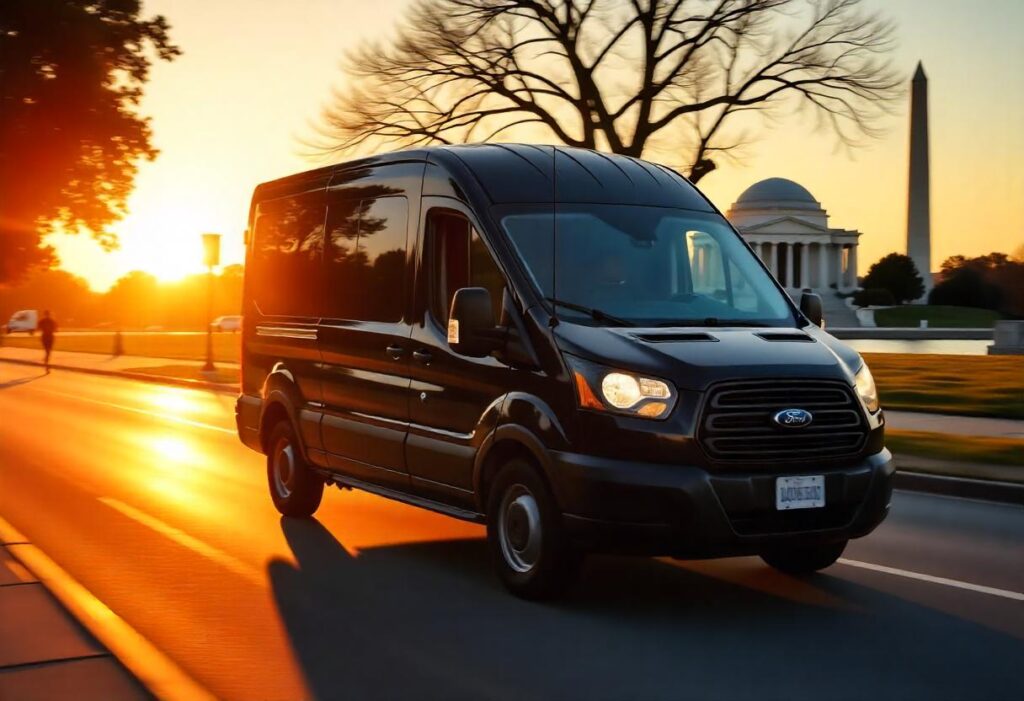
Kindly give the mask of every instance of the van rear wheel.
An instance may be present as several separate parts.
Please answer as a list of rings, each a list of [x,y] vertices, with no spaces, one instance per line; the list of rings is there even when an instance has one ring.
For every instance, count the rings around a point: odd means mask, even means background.
[[[287,516],[304,518],[313,515],[320,505],[324,489],[324,480],[312,470],[304,458],[290,421],[284,420],[277,423],[271,431],[268,442],[270,449],[267,456],[267,473],[271,497],[275,506],[280,513]]]
[[[512,459],[501,468],[490,491],[487,513],[488,542],[496,572],[503,583],[513,594],[526,599],[548,599],[561,595],[577,578],[582,562],[582,555],[570,546],[562,525],[561,514],[546,484],[530,463],[520,459]]]
[[[785,573],[793,575],[807,575],[826,568],[834,564],[841,556],[848,542],[844,540],[836,543],[830,543],[821,545],[787,548],[766,552],[761,555],[762,559],[770,566]]]

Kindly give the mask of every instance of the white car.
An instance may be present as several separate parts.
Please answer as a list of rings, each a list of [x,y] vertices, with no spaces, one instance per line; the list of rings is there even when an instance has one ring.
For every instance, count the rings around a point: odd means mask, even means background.
[[[227,331],[238,332],[241,328],[242,320],[242,316],[232,315],[218,317],[211,322],[211,326],[213,330],[222,332]]]
[[[37,330],[38,324],[38,314],[37,310],[22,310],[14,313],[8,322],[5,328],[6,333],[25,332],[32,334]]]

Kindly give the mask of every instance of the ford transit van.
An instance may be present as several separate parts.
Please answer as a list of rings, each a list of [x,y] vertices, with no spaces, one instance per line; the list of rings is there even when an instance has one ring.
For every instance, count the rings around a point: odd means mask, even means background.
[[[240,440],[265,455],[270,498],[283,515],[306,518],[317,510],[326,484],[358,489],[484,525],[499,579],[516,595],[533,598],[557,595],[572,581],[586,552],[612,552],[696,558],[757,555],[779,570],[801,575],[827,567],[839,558],[848,540],[870,533],[888,513],[894,464],[883,444],[884,419],[870,371],[860,356],[824,331],[820,298],[808,293],[795,304],[718,210],[688,181],[669,169],[635,159],[572,148],[520,145],[475,145],[405,151],[332,166],[259,185],[251,203],[245,280],[241,393],[236,408]]]

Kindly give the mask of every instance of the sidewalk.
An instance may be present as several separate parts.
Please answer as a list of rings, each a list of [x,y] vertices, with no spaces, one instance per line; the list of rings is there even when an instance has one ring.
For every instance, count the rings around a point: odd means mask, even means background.
[[[237,392],[237,386],[226,383],[177,378],[170,375],[149,375],[144,370],[164,368],[168,366],[191,369],[198,376],[204,361],[134,356],[116,356],[55,350],[51,356],[51,369],[80,371],[95,374],[122,376],[140,380],[230,392]],[[1,346],[0,351],[0,361],[41,366],[43,357],[41,350]],[[241,368],[238,363],[218,362],[216,367],[221,370],[237,371]]]
[[[977,437],[988,437],[1018,439],[1024,439],[1024,420],[937,414],[931,413],[886,410],[885,415],[888,427],[894,430],[919,431]]]
[[[0,544],[0,698],[23,701],[66,699],[82,701],[132,700],[152,698],[116,659],[70,616],[39,581],[11,555],[23,546],[13,542]]]

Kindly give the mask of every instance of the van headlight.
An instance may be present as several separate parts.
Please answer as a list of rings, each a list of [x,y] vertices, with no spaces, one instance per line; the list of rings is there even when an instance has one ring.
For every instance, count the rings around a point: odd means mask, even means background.
[[[870,413],[876,412],[879,408],[879,401],[876,384],[866,362],[856,374],[854,383],[857,393]]]
[[[663,380],[634,373],[625,370],[608,368],[573,357],[566,356],[576,386],[578,403],[581,408],[653,419],[663,419],[671,413],[677,398],[677,392],[671,384]]]

